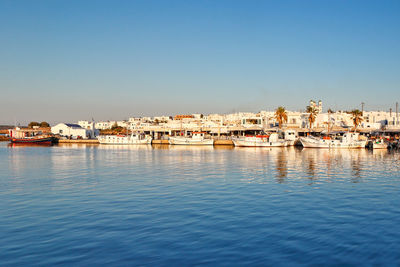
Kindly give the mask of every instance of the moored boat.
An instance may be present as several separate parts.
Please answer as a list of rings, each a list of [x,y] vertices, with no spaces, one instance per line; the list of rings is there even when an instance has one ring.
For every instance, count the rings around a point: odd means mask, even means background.
[[[10,138],[9,139],[11,143],[16,144],[30,144],[45,145],[49,145],[53,144],[56,140],[54,137],[46,133],[44,133],[40,130],[30,129],[21,129],[20,127],[16,127],[16,128],[8,130]]]
[[[192,136],[188,137],[176,136],[178,137],[169,137],[169,144],[174,145],[213,145],[215,140],[208,138],[205,137],[205,132],[194,132],[193,131]]]
[[[232,140],[235,146],[240,147],[284,147],[288,145],[287,141],[283,139],[280,139],[278,133],[272,133],[268,135],[266,135],[246,136],[233,139]]]
[[[372,142],[372,148],[375,149],[387,149],[388,147],[388,143],[385,142],[384,139],[378,139],[373,141]]]
[[[367,139],[359,135],[359,133],[352,132],[348,132],[341,136],[333,136],[335,137],[327,136],[321,138],[319,137],[310,136],[304,137],[300,137],[300,140],[304,148],[365,148],[367,143]]]
[[[105,144],[126,145],[130,145],[147,144],[151,144],[152,138],[149,136],[142,135],[138,134],[132,134],[130,135],[100,135],[98,138],[100,144]]]
[[[291,130],[290,129],[283,131],[283,138],[286,142],[287,146],[294,146],[298,138],[297,134],[295,130]]]
[[[11,137],[10,139],[11,143],[15,143],[32,144],[38,144],[49,145],[53,144],[54,140],[54,138],[49,136],[36,136],[32,137],[28,137],[18,138]]]

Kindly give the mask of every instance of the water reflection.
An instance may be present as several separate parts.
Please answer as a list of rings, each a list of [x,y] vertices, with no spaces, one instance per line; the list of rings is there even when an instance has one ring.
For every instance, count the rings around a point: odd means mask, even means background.
[[[153,149],[166,150],[167,150],[171,147],[170,146],[169,144],[153,144],[151,145]]]
[[[391,153],[387,151],[378,152],[371,155],[370,151],[362,149],[348,150],[302,149],[291,148],[283,149],[270,149],[262,150],[252,149],[239,150],[246,153],[240,153],[241,161],[245,162],[242,167],[243,171],[247,171],[250,175],[249,182],[259,181],[261,176],[263,175],[261,170],[266,170],[265,177],[275,176],[278,183],[300,179],[306,179],[312,184],[318,181],[332,181],[340,179],[355,183],[359,183],[365,177],[375,173],[385,173],[390,176],[390,172],[399,173],[399,153],[395,152]],[[273,165],[275,169],[269,169]]]
[[[52,146],[52,144],[42,143],[8,143],[7,146],[10,147],[14,148],[21,147],[47,147]]]
[[[384,158],[389,152],[389,150],[387,149],[375,149],[373,150],[369,150],[369,154],[370,153],[376,158]]]
[[[279,150],[276,157],[277,178],[277,182],[279,183],[283,183],[288,174],[288,157],[286,154],[284,150]]]
[[[215,148],[213,149],[220,150],[232,150],[236,148],[232,145],[218,145],[213,147]]]
[[[202,145],[194,146],[196,145],[191,146],[181,145],[170,145],[169,148],[170,150],[179,151],[210,151],[214,150],[214,147],[210,145]]]
[[[362,172],[362,161],[360,157],[360,155],[356,155],[356,156],[352,158],[351,162],[352,172],[352,182],[356,183],[360,180]]]
[[[400,171],[399,160],[399,152],[391,152],[387,150],[344,149],[340,150],[288,148],[236,148],[232,146],[182,146],[160,145],[102,145],[80,144],[68,144],[49,147],[2,146],[8,151],[8,169],[13,177],[21,177],[25,173],[39,168],[51,170],[50,175],[53,183],[67,183],[66,179],[80,175],[95,182],[98,173],[107,174],[122,168],[133,175],[139,171],[151,176],[167,170],[175,174],[167,178],[172,180],[187,179],[201,180],[210,178],[239,179],[244,182],[257,183],[288,183],[301,180],[311,184],[318,182],[341,180],[356,183],[363,182],[365,177],[378,176],[383,173],[387,175],[398,175]]]
[[[356,150],[344,149],[340,150],[310,149],[302,149],[302,165],[305,166],[307,176],[310,180],[319,179],[330,179],[338,176],[345,177],[349,176],[352,177],[360,178],[363,170],[362,163],[365,160],[369,160],[367,150],[362,149]],[[353,181],[358,181],[357,179]]]
[[[400,176],[399,152],[356,150],[329,150],[285,148],[255,149],[218,148],[202,147],[65,145],[49,147],[9,147],[0,143],[0,198],[2,203],[0,221],[2,237],[0,241],[4,266],[22,266],[34,262],[38,265],[54,265],[62,263],[72,265],[109,262],[114,265],[179,265],[182,254],[187,256],[186,261],[198,265],[206,263],[217,265],[221,262],[231,265],[256,265],[261,262],[280,263],[283,258],[291,265],[311,264],[321,265],[327,262],[338,262],[350,265],[361,265],[365,263],[388,264],[399,261],[399,234],[396,228],[400,220],[398,209]]]
[[[315,169],[316,169],[315,159],[315,155],[308,153],[307,157],[304,159],[306,159],[306,163],[305,165],[307,169],[308,178],[311,180],[312,180],[316,177],[316,173]]]
[[[152,145],[149,144],[149,145],[112,145],[101,144],[96,146],[98,146],[98,149],[105,150],[135,150],[133,151],[142,150],[150,150],[152,149]]]

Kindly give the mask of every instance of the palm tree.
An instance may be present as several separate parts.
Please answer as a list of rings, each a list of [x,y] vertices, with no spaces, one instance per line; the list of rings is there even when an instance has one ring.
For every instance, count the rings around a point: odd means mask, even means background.
[[[330,132],[331,118],[331,114],[335,113],[334,112],[330,107],[327,112],[328,112],[328,120],[327,124],[328,128],[328,133]]]
[[[313,122],[314,124],[317,115],[317,111],[315,107],[309,106],[308,107],[307,105],[306,112],[309,113],[308,122],[309,120],[310,130],[312,127]]]
[[[275,112],[275,118],[278,122],[279,124],[279,128],[283,128],[282,127],[283,122],[287,122],[288,118],[287,113],[284,107],[281,106],[277,108]]]
[[[358,110],[359,109],[355,109],[351,111],[353,121],[354,125],[354,130],[356,130],[357,126],[361,123],[363,119],[362,117],[363,115],[362,111]]]

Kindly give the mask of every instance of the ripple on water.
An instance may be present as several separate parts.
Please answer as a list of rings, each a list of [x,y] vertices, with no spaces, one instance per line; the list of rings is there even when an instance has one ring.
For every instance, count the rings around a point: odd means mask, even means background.
[[[42,148],[25,147],[11,148],[0,144],[0,206],[2,213],[0,220],[0,265],[180,265],[197,264],[220,265],[278,265],[373,264],[385,265],[400,263],[400,235],[399,186],[400,177],[399,152],[372,152],[364,150],[260,149],[223,149],[180,147],[159,148],[148,146],[58,146]]]

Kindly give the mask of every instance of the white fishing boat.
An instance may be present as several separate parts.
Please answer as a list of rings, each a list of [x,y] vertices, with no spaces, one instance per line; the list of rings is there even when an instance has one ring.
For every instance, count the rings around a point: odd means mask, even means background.
[[[359,133],[352,132],[348,132],[341,136],[326,136],[322,138],[310,136],[306,137],[300,137],[300,140],[304,148],[365,148],[368,140],[364,137],[359,135]]]
[[[100,144],[107,144],[124,145],[128,145],[147,144],[151,144],[152,138],[148,136],[141,134],[133,134],[133,133],[130,135],[100,135],[98,138]]]
[[[268,135],[266,135],[246,136],[232,139],[233,142],[235,146],[240,147],[284,147],[288,145],[288,143],[285,139],[280,139],[278,133],[272,133]]]
[[[282,132],[283,134],[283,138],[286,142],[287,146],[294,146],[295,143],[298,138],[297,133],[295,130],[286,130]]]
[[[388,143],[385,142],[384,139],[378,139],[373,141],[372,142],[372,148],[375,149],[387,149],[388,147]]]
[[[178,137],[169,137],[169,143],[172,145],[213,145],[214,141],[213,139],[206,138],[205,136],[205,132],[194,132],[193,131],[192,136],[188,137],[176,136]]]

